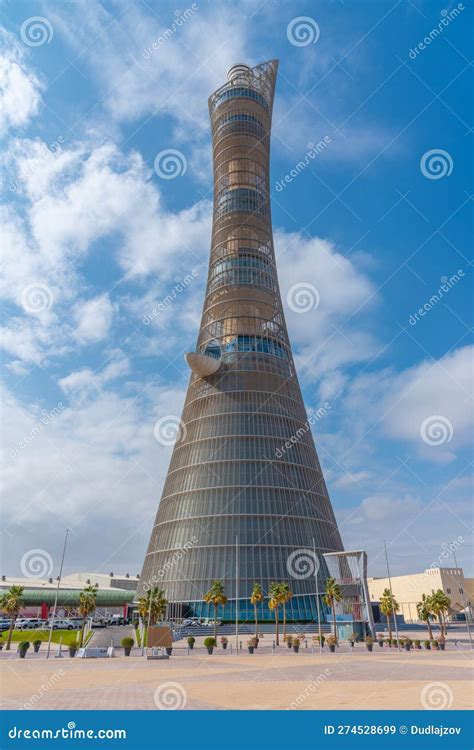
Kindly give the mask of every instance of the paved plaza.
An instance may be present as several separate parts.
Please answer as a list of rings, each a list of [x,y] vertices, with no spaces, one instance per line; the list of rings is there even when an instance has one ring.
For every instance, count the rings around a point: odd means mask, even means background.
[[[68,656],[46,660],[41,653],[20,660],[15,653],[0,652],[1,706],[5,709],[120,709],[124,710],[178,708],[187,710],[210,709],[226,710],[231,709],[406,709],[439,708],[464,709],[472,707],[471,674],[471,653],[463,642],[459,646],[449,643],[445,652],[416,651],[403,652],[375,645],[373,653],[368,653],[362,643],[352,649],[343,643],[335,654],[304,648],[297,654],[283,646],[273,652],[271,646],[264,646],[252,655],[245,650],[238,653],[217,649],[211,657],[198,641],[196,650],[188,654],[184,641],[176,644],[170,660],[147,661],[136,648],[128,658],[119,648],[114,659],[72,659]]]

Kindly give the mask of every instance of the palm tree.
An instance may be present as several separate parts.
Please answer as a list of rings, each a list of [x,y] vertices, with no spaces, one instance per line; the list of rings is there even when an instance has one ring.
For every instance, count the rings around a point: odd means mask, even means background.
[[[432,640],[433,636],[430,619],[433,613],[432,609],[432,605],[431,598],[425,594],[422,594],[422,601],[416,605],[419,618],[422,622],[426,622],[428,628],[429,634],[429,639]]]
[[[292,593],[287,582],[283,582],[279,584],[281,595],[281,601],[283,605],[283,635],[285,641],[286,639],[286,605],[288,601],[292,598]]]
[[[383,592],[379,602],[380,608],[381,613],[386,616],[389,633],[389,638],[392,639],[392,633],[390,619],[391,615],[395,615],[398,610],[399,610],[399,606],[392,593],[390,589],[386,588]]]
[[[445,619],[452,601],[446,595],[442,589],[438,589],[436,592],[432,590],[432,594],[429,598],[431,605],[432,614],[438,618],[440,629],[440,636],[446,635],[447,629],[446,630]]]
[[[6,646],[6,650],[10,650],[11,643],[14,626],[17,617],[23,605],[23,598],[24,587],[17,585],[13,585],[0,599],[0,607],[11,619]]]
[[[334,637],[337,641],[337,629],[336,620],[335,605],[342,600],[342,592],[340,587],[332,576],[326,580],[325,587],[325,593],[323,599],[325,604],[331,608],[333,617],[333,631]]]
[[[79,596],[79,604],[77,610],[82,619],[82,623],[79,644],[81,648],[83,644],[84,633],[86,618],[90,616],[96,609],[96,602],[97,588],[96,586],[88,585],[84,589]]]
[[[259,583],[254,583],[253,589],[251,594],[250,601],[254,608],[255,626],[255,636],[258,640],[258,615],[257,608],[258,604],[262,602],[264,598],[261,586]]]
[[[168,602],[165,596],[164,591],[155,586],[149,589],[145,594],[145,595],[139,598],[137,604],[137,609],[142,621],[153,625],[158,621],[162,619],[165,615]]]
[[[269,588],[269,603],[268,605],[270,610],[275,612],[275,642],[278,647],[279,644],[279,606],[282,602],[282,595],[281,584],[275,582],[271,582]]]
[[[217,644],[217,611],[219,605],[225,606],[229,600],[225,594],[224,583],[220,580],[214,580],[210,589],[203,598],[205,602],[214,606],[214,638]],[[238,606],[238,602],[236,602],[236,607]]]

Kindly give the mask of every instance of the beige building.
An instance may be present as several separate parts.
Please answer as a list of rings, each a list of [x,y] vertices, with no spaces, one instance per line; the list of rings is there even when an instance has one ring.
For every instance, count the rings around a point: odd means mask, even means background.
[[[422,573],[391,577],[391,583],[393,594],[400,607],[399,614],[403,616],[406,622],[418,622],[418,617],[416,605],[420,602],[423,594],[429,595],[434,591],[442,589],[451,600],[451,606],[450,615],[461,612],[468,607],[472,607],[474,579],[470,578],[465,578],[462,568],[448,568],[434,567],[426,570]],[[378,602],[384,590],[390,587],[388,578],[368,578],[369,595],[372,602]]]

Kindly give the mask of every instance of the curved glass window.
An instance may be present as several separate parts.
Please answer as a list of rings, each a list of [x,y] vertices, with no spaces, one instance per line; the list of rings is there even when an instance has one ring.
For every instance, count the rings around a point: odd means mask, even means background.
[[[215,108],[223,102],[233,98],[247,98],[258,102],[268,111],[268,105],[263,96],[251,88],[241,87],[232,87],[221,93],[215,100],[213,106]]]
[[[219,119],[216,127],[215,134],[223,135],[244,134],[252,135],[260,139],[264,137],[264,131],[262,123],[254,116],[246,113],[240,113],[236,114],[228,114]]]
[[[275,288],[275,279],[272,266],[267,258],[260,257],[250,254],[241,254],[224,259],[215,264],[211,272],[211,278],[210,289],[212,290],[223,285],[234,285],[247,284],[264,286],[271,289]]]
[[[216,359],[220,359],[221,353],[220,345],[216,342],[210,342],[206,347],[204,351],[204,354],[208,356]]]
[[[245,212],[258,213],[263,216],[268,216],[267,203],[264,195],[258,191],[248,188],[238,188],[230,190],[225,190],[217,197],[216,213],[217,217],[230,212]]]
[[[282,359],[288,359],[287,353],[283,345],[279,342],[273,339],[254,335],[241,335],[228,338],[224,345],[224,349],[226,353],[241,352],[255,352],[269,354],[276,356]]]

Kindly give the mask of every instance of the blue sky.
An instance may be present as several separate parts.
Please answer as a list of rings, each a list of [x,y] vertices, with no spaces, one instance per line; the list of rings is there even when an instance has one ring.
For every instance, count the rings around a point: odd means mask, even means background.
[[[421,2],[205,2],[178,6],[160,2],[64,2],[4,2],[1,67],[3,160],[2,215],[5,262],[1,284],[4,418],[4,574],[20,573],[22,557],[33,548],[45,549],[57,563],[66,526],[72,530],[66,568],[137,573],[140,569],[172,449],[156,441],[153,427],[161,417],[180,415],[188,378],[183,352],[194,347],[205,287],[211,227],[212,173],[207,98],[225,79],[228,67],[240,60],[252,65],[275,57],[280,60],[272,145],[272,210],[280,285],[305,402],[311,409],[329,405],[312,429],[346,547],[368,549],[370,574],[384,575],[383,538],[387,540],[394,573],[418,571],[438,562],[451,541],[458,539],[457,559],[469,571],[472,514],[470,496],[472,416],[470,393],[472,294],[469,245],[472,205],[472,69],[468,63],[473,11],[470,3]],[[180,175],[164,180],[154,168],[155,156],[169,148],[179,152]],[[301,283],[317,290],[318,305],[305,312],[291,308],[291,289]],[[174,297],[148,325],[146,316],[169,295]],[[308,157],[309,145],[327,139],[319,154]]]

